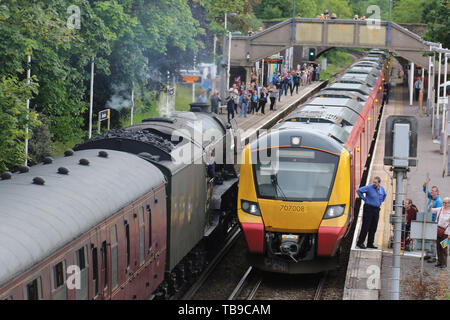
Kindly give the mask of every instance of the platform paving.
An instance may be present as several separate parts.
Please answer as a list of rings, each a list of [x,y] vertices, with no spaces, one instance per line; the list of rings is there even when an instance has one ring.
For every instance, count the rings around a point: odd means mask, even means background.
[[[388,166],[383,166],[385,125],[387,117],[391,115],[404,115],[415,116],[418,122],[418,166],[411,169],[404,184],[404,194],[403,199],[410,198],[420,211],[424,211],[427,199],[422,190],[422,185],[428,173],[431,180],[430,186],[434,185],[439,186],[441,197],[450,196],[450,177],[442,177],[442,158],[439,145],[432,142],[431,119],[418,108],[417,101],[410,107],[409,102],[408,88],[400,83],[398,79],[393,78],[391,82],[393,86],[389,105],[384,108],[377,142],[374,152],[374,157],[369,173],[368,182],[376,176],[380,177],[388,195],[380,211],[380,218],[375,239],[375,244],[380,250],[367,249],[363,250],[355,248],[361,225],[362,209],[360,210],[351,250],[343,299],[348,300],[380,300],[390,299],[390,284],[392,269],[392,250],[388,247],[393,228],[389,221],[389,216],[394,213],[393,208],[393,193],[395,193],[394,181]],[[443,295],[446,289],[450,287],[449,270],[436,268],[433,263],[424,263],[424,271],[423,285],[419,285],[419,278],[421,262],[420,252],[402,252],[401,267],[400,299],[432,299]],[[395,68],[399,69],[399,64],[394,64],[394,74],[396,73]]]

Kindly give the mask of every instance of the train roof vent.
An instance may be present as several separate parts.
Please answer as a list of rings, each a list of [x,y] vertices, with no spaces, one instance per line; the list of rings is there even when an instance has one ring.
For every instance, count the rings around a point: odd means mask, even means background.
[[[69,170],[68,169],[64,167],[60,167],[59,169],[58,167],[58,174],[67,175],[69,174]]]
[[[89,166],[90,163],[89,160],[85,159],[80,159],[79,164],[85,166]]]
[[[45,184],[45,180],[42,178],[40,177],[36,177],[34,178],[32,183],[38,185],[43,185]]]
[[[43,162],[45,165],[53,163],[54,159],[51,157],[45,157],[43,160]]]
[[[73,156],[74,155],[74,151],[72,149],[68,149],[70,150],[66,150],[64,153],[64,156],[67,157]]]
[[[21,173],[25,173],[29,172],[30,168],[27,166],[20,166],[18,169],[19,172]]]
[[[6,171],[2,173],[0,177],[2,181],[3,180],[10,180],[12,177],[12,173],[8,171]]]
[[[109,155],[108,154],[106,151],[100,151],[98,154],[99,157],[104,158],[108,158]]]

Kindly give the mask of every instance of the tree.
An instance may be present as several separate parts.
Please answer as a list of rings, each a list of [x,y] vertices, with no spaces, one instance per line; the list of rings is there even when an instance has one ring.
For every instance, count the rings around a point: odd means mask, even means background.
[[[31,137],[26,135],[26,126],[34,126],[39,125],[36,112],[28,112],[26,105],[27,100],[37,93],[37,86],[33,78],[29,85],[26,79],[21,81],[16,77],[9,77],[3,76],[0,80],[0,171],[11,169],[20,164],[23,164],[25,159],[25,148],[24,139]]]
[[[450,8],[448,0],[431,0],[425,2],[424,7],[422,14],[422,18],[424,22],[428,25],[427,31],[424,38],[430,41],[442,43],[444,48],[450,48],[450,31],[449,27],[450,23]]]
[[[422,13],[425,2],[427,2],[430,0],[398,0],[394,1],[395,5],[392,10],[392,21],[399,23],[418,23],[422,22]]]

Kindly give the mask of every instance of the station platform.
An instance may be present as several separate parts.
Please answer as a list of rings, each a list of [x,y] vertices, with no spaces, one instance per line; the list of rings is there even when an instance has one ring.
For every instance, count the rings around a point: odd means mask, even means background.
[[[313,82],[309,85],[300,87],[297,95],[295,89],[292,96],[290,95],[289,88],[287,97],[283,93],[280,103],[277,98],[273,111],[270,111],[270,102],[269,98],[265,108],[265,113],[264,115],[259,112],[254,114],[248,114],[246,118],[244,116],[239,117],[240,108],[235,115],[237,127],[243,131],[241,137],[242,143],[245,144],[245,140],[255,133],[257,130],[270,128],[272,126],[282,117],[293,111],[297,106],[303,103],[327,85],[328,81],[316,81],[318,82]],[[226,111],[218,116],[225,122],[228,122]]]
[[[379,176],[388,196],[380,209],[380,217],[375,239],[375,245],[379,249],[360,249],[355,247],[362,223],[362,204],[358,215],[347,272],[343,300],[390,300],[390,284],[392,273],[392,249],[388,247],[393,228],[389,220],[390,215],[394,213],[393,202],[395,191],[395,184],[388,166],[383,166],[386,118],[391,115],[402,115],[415,116],[418,122],[418,165],[409,172],[403,186],[403,199],[411,199],[421,213],[426,210],[427,198],[422,188],[428,173],[431,180],[429,187],[436,185],[439,189],[441,197],[450,196],[450,177],[442,178],[442,156],[440,152],[440,145],[433,143],[430,117],[426,116],[422,110],[418,108],[417,101],[410,107],[409,102],[408,86],[403,86],[400,79],[392,77],[391,82],[392,88],[389,104],[384,107],[373,159],[369,170],[367,184],[370,184],[374,177]],[[424,262],[424,274],[422,286],[418,283],[421,266],[421,251],[406,251],[402,250],[401,265],[400,300],[416,300],[433,299],[446,296],[445,292],[450,288],[450,282],[449,269],[436,268],[434,263]],[[394,76],[400,68],[399,64],[394,64]]]

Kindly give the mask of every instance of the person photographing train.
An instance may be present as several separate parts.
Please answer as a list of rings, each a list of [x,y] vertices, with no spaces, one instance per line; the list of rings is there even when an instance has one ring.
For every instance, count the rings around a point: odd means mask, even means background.
[[[356,245],[359,249],[364,249],[368,248],[377,249],[374,245],[374,240],[379,218],[379,213],[381,205],[385,200],[387,194],[385,190],[381,185],[381,181],[380,177],[375,177],[372,182],[372,184],[357,189],[357,192],[360,198],[364,201],[363,214],[363,220],[361,229],[357,244]],[[364,244],[366,238],[367,236],[367,248]]]

